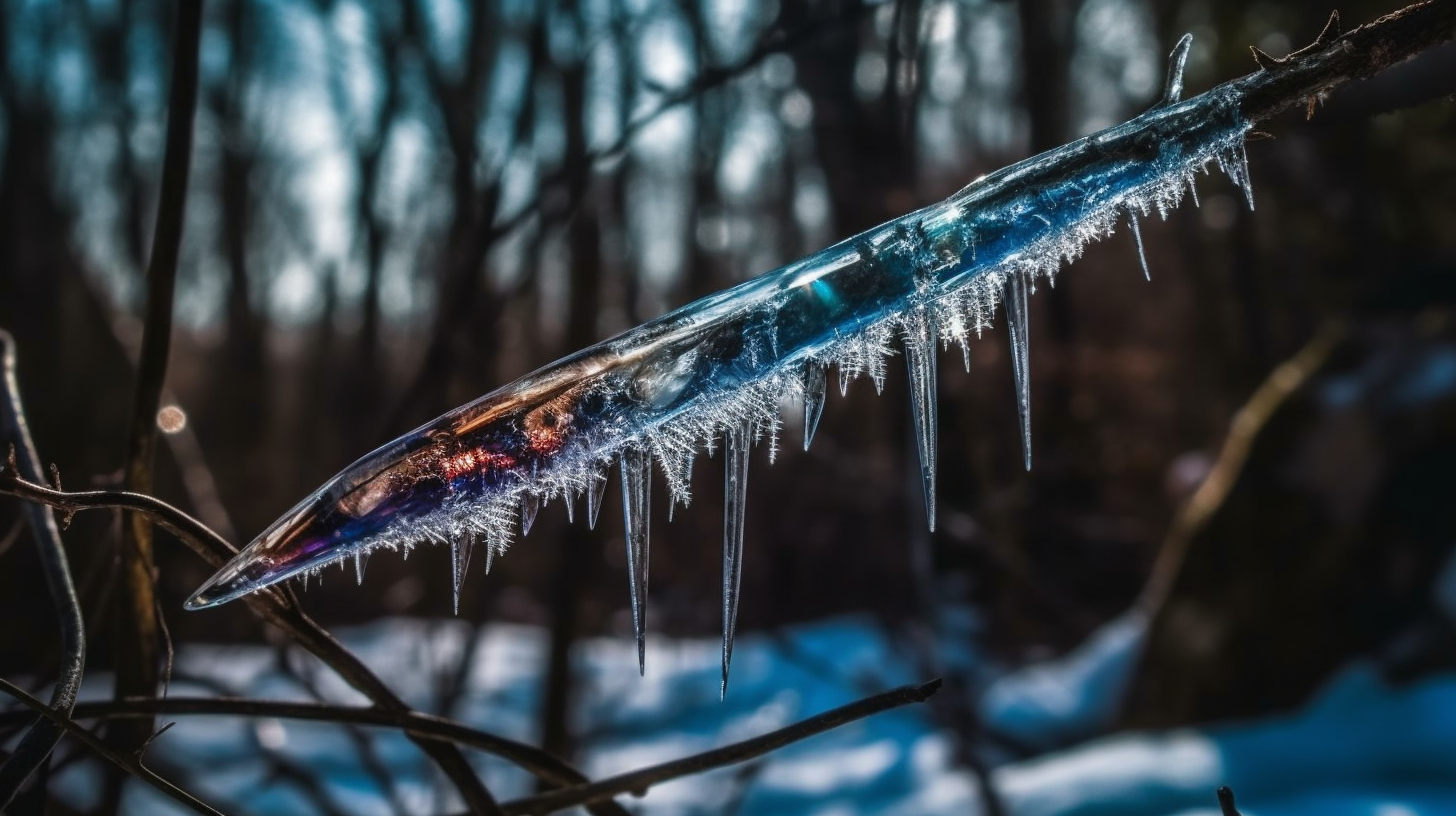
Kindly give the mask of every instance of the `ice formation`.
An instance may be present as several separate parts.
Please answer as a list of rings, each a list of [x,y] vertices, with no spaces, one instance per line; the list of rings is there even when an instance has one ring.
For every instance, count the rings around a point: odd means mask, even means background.
[[[893,346],[905,348],[929,524],[934,525],[936,462],[936,352],[943,346],[966,344],[988,327],[997,305],[1005,305],[1026,467],[1031,460],[1028,298],[1040,277],[1049,277],[1126,217],[1143,254],[1136,218],[1153,211],[1166,216],[1210,163],[1220,167],[1252,198],[1243,143],[1250,124],[1240,113],[1241,89],[1237,81],[1180,102],[1189,36],[1174,48],[1162,101],[1134,119],[981,178],[949,198],[685,307],[556,362],[411,432],[357,461],[272,525],[187,601],[190,610],[213,606],[290,577],[318,573],[324,566],[353,557],[360,577],[365,555],[380,549],[404,551],[424,542],[450,545],[457,598],[474,547],[484,545],[486,568],[520,530],[528,531],[542,502],[585,495],[587,524],[597,523],[610,466],[621,469],[631,605],[640,658],[643,653],[650,547],[650,497],[654,463],[666,482],[672,504],[687,503],[692,460],[724,439],[727,474],[723,568],[723,681],[726,685],[738,608],[748,463],[751,446],[767,436],[772,458],[785,396],[803,401],[803,441],[807,449],[823,410],[829,366],[836,366],[841,390],[863,373],[881,387]]]

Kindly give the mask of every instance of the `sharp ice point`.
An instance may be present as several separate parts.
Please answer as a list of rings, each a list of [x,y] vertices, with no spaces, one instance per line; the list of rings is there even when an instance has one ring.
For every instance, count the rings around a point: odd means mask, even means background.
[[[1134,238],[1142,270],[1146,280],[1150,282],[1151,279],[1149,267],[1146,259],[1144,245],[1137,216],[1134,211],[1129,210],[1128,214],[1130,227],[1130,230]]]
[[[593,469],[589,478],[589,483],[586,489],[586,498],[587,520],[589,529],[594,530],[596,526],[602,506],[607,482],[607,477],[605,473],[601,473]]]
[[[354,554],[354,559],[357,585],[362,585],[364,577],[365,566],[367,558],[367,554],[362,551],[356,551]]]
[[[640,674],[645,675],[645,622],[648,592],[648,572],[650,564],[650,513],[651,455],[641,448],[629,447],[623,451],[620,460],[623,497],[629,585],[634,631],[637,638]]]
[[[929,530],[935,531],[936,518],[937,392],[936,352],[938,343],[936,323],[922,305],[907,330],[905,341],[907,369],[909,376],[913,415]]]
[[[827,381],[825,363],[821,360],[812,357],[805,361],[803,376],[804,424],[803,446],[805,451],[809,450],[811,442],[821,418],[826,399]]]
[[[535,493],[528,490],[522,493],[520,503],[522,536],[527,535],[532,527],[539,511],[540,505],[540,497]]]
[[[839,390],[842,397],[847,397],[847,393],[851,378],[849,370],[844,364],[838,365],[838,372]]]
[[[720,697],[725,696],[736,629],[741,585],[748,467],[753,435],[748,423],[743,422],[729,428],[725,440],[725,489],[722,608],[723,613],[722,674]]]
[[[1192,41],[1192,35],[1186,33],[1179,40],[1170,54],[1163,96],[1160,102],[1160,106],[1166,106],[1174,104],[1181,100],[1183,89],[1183,74]]]
[[[1014,271],[1007,278],[1006,309],[1017,404],[1022,436],[1025,469],[1031,469],[1031,440],[1030,405],[1028,283],[1024,274]]]

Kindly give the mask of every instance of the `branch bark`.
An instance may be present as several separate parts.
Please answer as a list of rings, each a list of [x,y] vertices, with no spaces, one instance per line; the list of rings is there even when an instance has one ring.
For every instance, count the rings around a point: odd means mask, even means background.
[[[537,795],[506,803],[505,812],[511,816],[539,816],[572,807],[603,801],[623,792],[641,796],[653,785],[753,759],[783,747],[869,716],[906,705],[925,702],[939,690],[942,681],[937,678],[921,685],[902,686],[823,713],[775,731],[731,745],[598,781]]]
[[[67,715],[75,705],[84,670],[86,646],[84,622],[69,566],[52,508],[39,504],[26,503],[25,515],[39,550],[43,573],[61,629],[62,662],[49,707]],[[7,332],[0,330],[0,387],[4,391],[0,404],[0,431],[13,445],[10,469],[33,481],[41,478],[42,469],[21,403],[16,373],[15,343]],[[9,758],[0,764],[0,812],[8,807],[20,788],[48,758],[62,735],[63,728],[48,720],[38,719],[27,731]]]
[[[159,203],[148,270],[145,324],[127,442],[125,479],[128,489],[145,493],[153,490],[155,453],[158,432],[156,422],[168,364],[175,283],[184,222],[197,96],[202,9],[202,0],[179,0],[174,21],[167,130]],[[119,607],[115,620],[115,697],[155,694],[159,678],[160,648],[152,530],[146,517],[131,515],[123,526]],[[118,750],[132,750],[151,735],[152,723],[143,721],[110,731],[108,741]],[[107,806],[114,811],[119,795],[119,777],[108,783]]]

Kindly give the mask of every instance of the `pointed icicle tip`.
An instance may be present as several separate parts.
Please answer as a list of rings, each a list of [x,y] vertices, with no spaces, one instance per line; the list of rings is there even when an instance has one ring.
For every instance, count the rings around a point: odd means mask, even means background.
[[[1184,71],[1192,41],[1192,34],[1185,33],[1170,53],[1163,95],[1158,106],[1167,106],[1175,104],[1181,100],[1184,87]]]
[[[821,418],[826,399],[827,383],[826,367],[823,361],[811,357],[805,361],[803,373],[804,427],[803,446],[805,451],[809,450],[811,442]]]
[[[622,479],[629,587],[634,629],[638,645],[639,673],[645,676],[645,621],[648,593],[648,572],[650,564],[650,514],[651,456],[647,451],[636,448],[627,448],[620,456],[620,467]]]
[[[1150,271],[1145,254],[1145,249],[1136,212],[1130,209],[1128,213],[1130,230],[1134,238],[1137,251],[1142,270],[1146,280],[1150,282]]]
[[[1014,271],[1008,278],[1005,302],[1011,348],[1011,355],[1022,441],[1025,467],[1029,472],[1031,466],[1030,384],[1029,365],[1029,285],[1025,275]]]
[[[522,536],[528,535],[538,514],[540,506],[540,499],[539,495],[529,490],[521,494],[520,503]]]
[[[723,605],[722,674],[720,689],[720,700],[725,697],[736,630],[741,585],[745,524],[745,511],[748,471],[753,432],[746,421],[730,427],[725,437],[725,488],[722,601]]]
[[[909,379],[917,447],[920,460],[923,490],[929,530],[933,532],[936,526],[937,414],[937,369],[936,364],[937,326],[925,307],[921,306],[917,310],[905,339],[906,360]]]
[[[354,559],[357,585],[362,585],[364,577],[365,568],[367,561],[367,554],[361,550],[356,550],[354,554]]]
[[[588,529],[595,530],[602,506],[607,482],[607,474],[594,472],[591,477],[591,481],[586,488],[586,504]]]

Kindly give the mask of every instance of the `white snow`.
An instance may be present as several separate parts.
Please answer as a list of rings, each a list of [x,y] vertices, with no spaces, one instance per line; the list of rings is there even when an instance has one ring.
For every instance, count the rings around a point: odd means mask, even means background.
[[[1231,784],[1246,816],[1433,816],[1456,813],[1456,673],[1437,674],[1407,686],[1391,687],[1367,664],[1341,670],[1301,711],[1256,721],[1152,734],[1117,734],[995,769],[994,780],[1011,816],[1216,816],[1215,788]],[[717,638],[678,640],[653,636],[648,675],[638,677],[636,644],[626,638],[584,641],[578,663],[586,694],[578,724],[593,736],[578,767],[597,778],[751,737],[879,690],[917,680],[882,626],[853,617],[791,628],[772,638],[756,632],[741,635],[726,701],[718,702],[721,645]],[[974,778],[955,763],[954,740],[938,727],[927,705],[884,713],[771,754],[745,775],[735,767],[654,788],[643,800],[624,800],[640,814],[718,814],[737,802],[738,813],[766,816],[889,814],[896,816],[972,816],[983,811]],[[178,723],[152,746],[153,763],[211,801],[250,813],[311,814],[315,808],[294,784],[265,778],[260,745],[297,767],[322,775],[332,801],[356,814],[391,814],[342,731],[321,723],[212,717],[177,717]],[[997,728],[1033,745],[1057,746],[1106,729],[1145,625],[1131,613],[1109,625],[1056,664],[1010,673],[992,684],[983,699],[983,716]],[[546,639],[539,629],[501,625],[487,628],[470,674],[469,690],[450,715],[488,730],[532,742]],[[435,704],[428,668],[444,666],[464,647],[468,625],[392,620],[340,633],[343,640],[411,702],[429,711]],[[179,654],[178,675],[210,678],[253,698],[306,699],[296,682],[277,672],[270,649],[190,646]],[[415,747],[393,732],[372,732],[375,747],[414,813],[438,813],[453,803],[435,798],[442,784]],[[503,800],[531,792],[531,780],[498,760],[480,761],[488,785]],[[94,798],[94,772],[73,767],[54,783],[83,807]],[[179,811],[139,788],[129,798],[129,813],[167,814]],[[314,678],[329,698],[360,705],[361,699],[321,669]],[[110,681],[97,675],[86,689],[91,697],[106,695]],[[209,690],[178,681],[172,695],[208,694]],[[947,687],[940,694],[968,694],[968,689]]]

